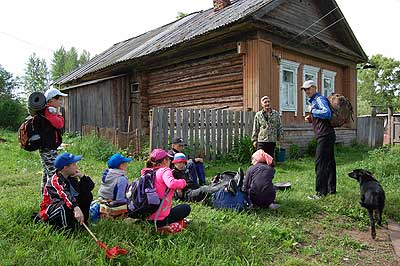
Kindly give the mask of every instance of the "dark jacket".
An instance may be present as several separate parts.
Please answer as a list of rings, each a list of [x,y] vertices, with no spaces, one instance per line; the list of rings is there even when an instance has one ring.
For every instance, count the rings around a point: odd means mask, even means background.
[[[47,211],[50,206],[59,207],[63,205],[70,209],[74,209],[78,204],[77,196],[82,193],[90,192],[94,187],[94,183],[89,176],[83,176],[79,181],[75,178],[65,178],[58,170],[47,182],[44,188],[42,201],[40,205],[40,216],[44,221],[48,219]]]
[[[270,166],[265,163],[258,163],[250,167],[247,172],[244,181],[242,189],[247,193],[250,201],[253,204],[260,207],[268,207],[275,200],[276,192],[272,182],[275,172],[274,168]]]
[[[37,115],[40,115],[40,128],[39,132],[42,139],[42,146],[40,150],[55,150],[61,145],[62,141],[62,137],[61,130],[64,126],[64,119],[61,115],[55,114],[51,114],[48,110],[48,105],[42,112]]]
[[[172,172],[175,179],[185,179],[187,186],[181,191],[184,193],[188,191],[190,189],[195,189],[199,188],[199,184],[198,186],[192,179],[189,174],[189,172],[186,168],[182,170],[176,169],[178,168],[173,168]]]
[[[324,96],[320,95],[319,93],[315,93],[310,99],[309,101],[312,107],[311,111],[312,117],[312,125],[314,133],[317,138],[328,135],[335,132],[333,128],[330,123],[330,120],[332,116],[332,113],[330,108],[328,99]]]

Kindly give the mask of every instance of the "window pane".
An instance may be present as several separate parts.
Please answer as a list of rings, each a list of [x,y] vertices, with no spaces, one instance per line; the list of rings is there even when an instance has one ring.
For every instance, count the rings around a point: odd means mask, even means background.
[[[285,70],[283,72],[283,81],[286,82],[293,83],[293,72]]]
[[[315,78],[314,75],[307,73],[305,75],[305,81],[310,80],[314,80],[315,82]]]

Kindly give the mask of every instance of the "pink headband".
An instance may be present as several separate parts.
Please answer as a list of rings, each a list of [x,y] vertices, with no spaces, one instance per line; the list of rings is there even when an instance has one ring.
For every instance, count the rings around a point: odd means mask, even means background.
[[[261,149],[258,149],[252,156],[252,158],[258,162],[264,163],[262,162],[269,164],[267,165],[272,165],[273,161],[273,159],[269,154],[265,152]]]

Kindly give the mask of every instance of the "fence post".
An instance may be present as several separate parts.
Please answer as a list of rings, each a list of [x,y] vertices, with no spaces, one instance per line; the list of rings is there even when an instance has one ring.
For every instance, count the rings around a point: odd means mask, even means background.
[[[376,133],[375,135],[376,130],[375,125],[376,127],[376,106],[371,106],[371,116],[369,128],[369,136],[368,143],[369,147],[375,147],[375,143]]]
[[[390,145],[393,145],[393,140],[394,136],[393,131],[393,108],[394,107],[390,106],[388,108],[388,128]]]

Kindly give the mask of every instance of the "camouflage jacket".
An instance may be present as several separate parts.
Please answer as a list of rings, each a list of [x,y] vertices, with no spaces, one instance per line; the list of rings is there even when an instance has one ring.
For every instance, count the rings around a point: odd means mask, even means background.
[[[280,116],[278,111],[274,110],[270,113],[260,110],[262,111],[257,112],[254,119],[253,128],[252,141],[265,142],[274,142],[278,141],[282,138],[283,134],[283,130]]]

